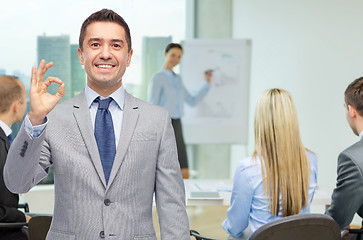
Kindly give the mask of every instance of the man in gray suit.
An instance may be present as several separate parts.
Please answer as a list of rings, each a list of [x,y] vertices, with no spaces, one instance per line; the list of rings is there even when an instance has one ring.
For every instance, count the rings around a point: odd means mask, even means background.
[[[122,78],[126,69],[130,64],[132,53],[130,31],[125,21],[116,13],[111,10],[104,9],[89,16],[82,24],[79,41],[79,59],[87,74],[87,85],[81,94],[70,100],[57,104],[64,94],[64,84],[59,78],[49,77],[43,82],[43,75],[54,64],[42,60],[38,68],[33,67],[30,94],[31,111],[25,119],[22,127],[9,152],[4,171],[5,184],[14,193],[25,193],[46,176],[50,166],[54,167],[55,204],[53,219],[46,239],[126,239],[156,239],[152,218],[153,195],[158,213],[162,239],[190,239],[187,215],[185,209],[185,193],[177,156],[176,144],[169,114],[161,108],[151,105],[133,97],[123,89]],[[58,91],[55,95],[47,94],[46,89],[53,82],[60,84]],[[102,138],[98,137],[110,130],[113,131]]]
[[[345,97],[346,117],[349,124],[355,135],[360,137],[359,141],[343,151],[338,157],[337,180],[336,187],[333,192],[331,205],[327,211],[326,214],[330,215],[339,225],[341,229],[345,229],[351,222],[356,212],[363,218],[363,138],[363,77],[362,77],[352,82],[347,88],[345,92]]]

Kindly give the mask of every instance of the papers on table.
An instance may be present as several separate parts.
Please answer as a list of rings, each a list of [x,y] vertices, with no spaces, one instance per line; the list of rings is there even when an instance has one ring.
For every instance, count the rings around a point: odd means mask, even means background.
[[[197,205],[197,202],[201,201],[208,205],[211,204],[221,205],[224,199],[226,193],[230,194],[232,188],[233,187],[225,183],[225,181],[221,181],[215,180],[216,181],[207,180],[209,181],[201,180],[189,180],[188,183],[188,196],[187,194],[189,204],[196,203]]]

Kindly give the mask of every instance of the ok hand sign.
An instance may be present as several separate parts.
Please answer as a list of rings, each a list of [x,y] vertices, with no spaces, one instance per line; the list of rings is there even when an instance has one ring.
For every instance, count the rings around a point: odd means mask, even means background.
[[[30,103],[31,109],[28,116],[33,126],[42,124],[46,116],[55,106],[64,95],[65,93],[65,86],[63,82],[59,79],[55,77],[48,77],[43,83],[43,78],[45,73],[54,65],[52,62],[45,64],[45,60],[41,60],[37,71],[35,66],[32,67],[32,73],[30,91]],[[47,88],[49,87],[52,82],[59,84],[58,92],[54,96],[47,92]]]

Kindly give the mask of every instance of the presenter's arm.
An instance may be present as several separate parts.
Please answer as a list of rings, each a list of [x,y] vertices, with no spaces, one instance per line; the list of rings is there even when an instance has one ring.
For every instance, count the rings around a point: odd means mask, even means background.
[[[25,130],[24,123],[14,141],[12,146],[9,150],[6,163],[4,167],[4,181],[8,189],[15,193],[25,193],[42,179],[47,176],[48,169],[51,164],[51,159],[49,146],[44,140],[44,130],[39,137],[34,137]],[[49,77],[43,81],[44,74],[53,66],[52,62],[45,64],[45,60],[42,60],[39,65],[38,70],[34,66],[32,69],[32,73],[30,89],[30,102],[31,108],[30,112],[27,116],[33,126],[42,124],[45,120],[46,116],[55,106],[65,93],[63,82],[57,78],[53,77]],[[55,95],[48,94],[47,89],[53,81],[54,82],[60,85],[58,91]]]
[[[363,201],[363,177],[359,167],[357,165],[349,153],[345,151],[339,155],[338,160],[338,166],[336,187],[333,192],[331,205],[325,213],[329,215],[337,222],[341,229],[345,229],[351,222],[355,214],[361,206]]]
[[[254,189],[252,188],[253,184],[251,184],[248,177],[247,178],[243,167],[240,162],[235,172],[234,182],[233,187],[230,206],[227,212],[227,216],[222,225],[226,232],[236,237],[240,236],[247,227],[249,223],[250,210],[251,208]]]
[[[209,92],[212,74],[212,70],[207,70],[204,75],[205,79],[205,83],[201,88],[195,95],[191,95],[184,86],[181,80],[180,79],[180,83],[183,93],[184,99],[187,104],[191,106],[194,106],[200,102],[207,94]]]
[[[185,192],[184,185],[177,156],[177,151],[174,133],[169,115],[170,114],[165,114],[161,140],[159,150],[156,169],[155,196],[156,204],[159,220],[161,235],[161,239],[173,239],[188,240],[190,239],[188,218],[186,213],[185,198]]]
[[[162,93],[162,85],[160,79],[157,78],[158,74],[155,74],[152,78],[149,83],[148,90],[148,102],[155,105],[159,105],[160,101],[159,100]]]

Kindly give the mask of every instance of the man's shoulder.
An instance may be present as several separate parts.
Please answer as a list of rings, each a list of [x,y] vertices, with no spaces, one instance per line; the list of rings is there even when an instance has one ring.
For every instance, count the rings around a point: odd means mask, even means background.
[[[363,153],[363,139],[353,144],[347,148],[343,151],[341,152],[344,153],[357,153],[355,152]]]
[[[340,161],[346,161],[348,158],[351,162],[352,161],[357,165],[363,170],[363,157],[362,159],[363,151],[363,140],[361,140],[357,142],[350,146],[340,153],[339,158]]]

